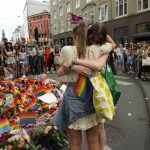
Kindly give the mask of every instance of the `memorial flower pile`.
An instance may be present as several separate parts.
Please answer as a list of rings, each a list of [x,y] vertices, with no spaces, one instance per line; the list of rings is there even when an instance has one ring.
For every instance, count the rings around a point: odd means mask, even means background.
[[[46,78],[46,77],[43,73],[42,75],[38,75],[36,79],[30,78],[21,78],[13,80],[14,81],[8,80],[1,80],[0,83],[0,150],[17,150],[21,149],[38,150],[45,149],[58,150],[64,147],[68,146],[67,135],[65,132],[61,132],[55,129],[51,123],[51,119],[53,115],[59,106],[63,97],[63,93],[66,87],[65,83],[61,82],[57,82]]]

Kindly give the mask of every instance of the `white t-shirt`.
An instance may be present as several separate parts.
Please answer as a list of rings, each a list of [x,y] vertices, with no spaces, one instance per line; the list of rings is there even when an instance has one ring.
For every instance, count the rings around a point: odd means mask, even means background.
[[[112,47],[110,43],[106,43],[104,44],[100,46],[101,45],[96,45],[88,46],[87,49],[86,59],[93,60],[98,59],[101,55],[109,53],[112,49]],[[70,59],[74,57],[77,57],[77,51],[75,46],[64,46],[61,51],[60,56],[60,62],[61,64]],[[67,75],[68,82],[76,82],[78,77],[78,73],[77,73],[74,71],[70,71]]]

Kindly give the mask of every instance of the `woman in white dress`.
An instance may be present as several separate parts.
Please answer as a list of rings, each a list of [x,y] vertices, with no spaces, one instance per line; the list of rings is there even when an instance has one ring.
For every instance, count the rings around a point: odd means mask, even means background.
[[[105,43],[107,38],[107,34],[105,34],[106,36],[99,39],[98,40],[100,43],[105,45],[97,45],[97,42],[92,45],[87,47],[86,45],[87,37],[87,31],[86,24],[83,22],[77,26],[73,29],[73,33],[74,45],[76,46],[66,46],[62,48],[61,53],[61,61],[62,65],[56,73],[60,76],[67,74],[68,84],[68,86],[65,92],[63,101],[62,102],[54,118],[53,122],[55,126],[59,129],[68,129],[69,136],[70,140],[70,149],[73,150],[81,150],[81,130],[85,130],[87,134],[87,139],[89,147],[89,150],[98,150],[100,149],[99,140],[99,122],[96,118],[95,112],[92,101],[82,101],[73,91],[73,86],[74,88],[76,81],[77,83],[78,74],[82,74],[87,75],[91,74],[93,71],[97,71],[101,70],[101,69],[106,62],[108,55],[112,48],[112,45],[108,43]],[[71,65],[71,69],[70,71],[70,67]],[[102,33],[98,33],[101,34],[102,36]]]

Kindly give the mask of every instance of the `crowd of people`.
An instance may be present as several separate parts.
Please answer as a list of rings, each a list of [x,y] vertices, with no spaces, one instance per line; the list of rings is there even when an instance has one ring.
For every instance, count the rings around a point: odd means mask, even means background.
[[[106,137],[103,118],[97,119],[92,100],[92,96],[90,101],[86,100],[83,100],[72,91],[77,83],[79,74],[86,76],[88,76],[94,73],[98,73],[106,63],[107,61],[111,67],[114,74],[119,74],[123,72],[131,73],[135,73],[135,78],[141,78],[146,81],[150,72],[150,65],[144,65],[144,60],[150,57],[150,43],[146,42],[142,42],[134,44],[132,43],[125,43],[125,45],[119,44],[117,48],[115,43],[112,39],[107,33],[105,26],[99,22],[95,23],[89,27],[87,25],[84,21],[79,24],[73,30],[73,38],[74,46],[66,46],[62,48],[59,44],[49,46],[45,45],[41,46],[36,44],[34,45],[26,45],[22,44],[18,45],[17,44],[13,45],[5,38],[0,48],[0,69],[1,77],[8,76],[10,79],[31,74],[36,75],[34,74],[48,73],[57,71],[57,76],[62,76],[67,75],[67,80],[68,84],[62,102],[55,115],[53,119],[53,125],[57,127],[57,129],[67,129],[68,131],[70,142],[70,150],[81,150],[81,141],[82,136],[81,131],[82,130],[86,131],[87,146],[89,150],[104,150],[104,146],[106,142]]]
[[[23,76],[24,77],[31,74],[31,75],[35,75],[43,73],[55,73],[55,72],[58,68],[60,65],[60,52],[61,46],[57,44],[56,45],[52,45],[52,43],[50,46],[44,45],[40,45],[36,44],[32,45],[18,44],[12,45],[12,43],[10,42],[8,42],[7,38],[5,38],[0,46],[0,56],[1,76],[8,76],[10,79],[19,77]]]
[[[137,79],[140,78],[143,80],[147,80],[150,73],[150,42],[149,42],[141,41],[143,42],[133,43],[125,43],[124,45],[120,44],[119,44],[117,48],[113,50],[110,54],[109,59],[110,67],[111,65],[114,74],[122,74],[123,72],[132,73],[130,74],[135,74],[135,78]],[[144,64],[144,60],[147,60],[147,64]]]

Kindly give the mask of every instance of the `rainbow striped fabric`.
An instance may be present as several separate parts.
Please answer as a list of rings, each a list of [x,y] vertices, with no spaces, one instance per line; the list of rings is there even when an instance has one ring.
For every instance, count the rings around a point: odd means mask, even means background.
[[[49,104],[45,103],[44,103],[42,104],[41,105],[41,109],[45,111],[49,109]]]
[[[31,101],[24,106],[24,110],[26,110],[26,111],[31,109],[35,106],[37,105],[37,98],[33,98]]]
[[[41,87],[40,87],[34,91],[34,95],[38,97],[44,95],[45,93],[44,89]]]
[[[84,76],[80,74],[79,74],[77,82],[73,90],[79,97],[81,97],[82,100],[87,100],[85,101],[90,100],[92,99],[93,88],[91,83],[88,77]]]
[[[0,135],[1,135],[6,132],[10,130],[11,129],[10,126],[9,122],[7,118],[8,117],[4,117],[4,118],[0,120]]]
[[[11,129],[18,129],[19,127],[19,123],[15,120],[14,120],[10,123]]]
[[[20,121],[19,122],[21,126],[23,125],[32,124],[36,124],[37,114],[36,116],[35,112],[22,112],[24,113],[20,113],[19,116]]]

